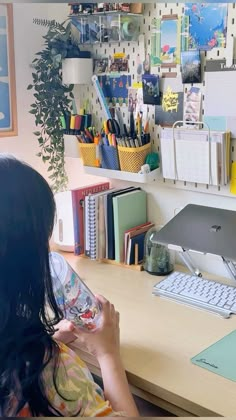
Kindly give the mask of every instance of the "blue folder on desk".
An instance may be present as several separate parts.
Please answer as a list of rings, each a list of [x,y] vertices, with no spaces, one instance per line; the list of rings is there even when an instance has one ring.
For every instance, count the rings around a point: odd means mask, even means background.
[[[121,189],[112,192],[107,195],[107,219],[108,239],[108,259],[114,260],[115,258],[115,244],[114,225],[113,204],[113,197],[120,195],[125,194],[131,191],[140,190],[140,187],[127,187],[129,188]]]
[[[208,370],[221,376],[232,381],[236,382],[236,329],[229,334],[218,341],[191,359],[192,363],[198,366]]]

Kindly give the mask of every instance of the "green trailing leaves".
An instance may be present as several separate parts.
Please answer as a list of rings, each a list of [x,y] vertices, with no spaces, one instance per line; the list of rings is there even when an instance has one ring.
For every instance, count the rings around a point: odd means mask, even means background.
[[[66,190],[68,179],[65,169],[64,148],[64,141],[63,130],[60,123],[60,116],[63,112],[72,110],[73,89],[74,85],[64,86],[62,82],[62,59],[67,56],[67,52],[74,48],[76,57],[78,53],[78,49],[77,45],[72,45],[70,23],[65,26],[54,21],[48,24],[49,28],[47,33],[44,37],[45,42],[43,50],[35,54],[36,58],[34,58],[33,63],[32,83],[26,88],[29,90],[34,89],[33,95],[35,100],[29,112],[35,116],[35,124],[39,129],[33,133],[37,139],[40,151],[36,154],[47,165],[52,188],[56,192]],[[38,20],[36,23],[41,24]]]

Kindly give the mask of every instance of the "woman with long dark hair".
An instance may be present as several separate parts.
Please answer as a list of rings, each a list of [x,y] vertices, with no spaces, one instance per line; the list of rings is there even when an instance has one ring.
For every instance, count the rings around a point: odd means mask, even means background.
[[[118,412],[124,412],[129,416],[138,416],[137,410],[130,393],[119,353],[119,315],[112,304],[102,297],[98,297],[103,307],[102,324],[93,334],[75,330],[80,338],[96,356],[100,365],[104,384],[104,393],[93,380],[86,366],[65,344],[75,328],[71,323],[63,320],[63,315],[57,305],[54,297],[49,266],[49,241],[54,226],[55,206],[52,192],[44,178],[28,165],[10,156],[0,154],[0,415],[5,417],[14,416],[93,416],[114,415]]]

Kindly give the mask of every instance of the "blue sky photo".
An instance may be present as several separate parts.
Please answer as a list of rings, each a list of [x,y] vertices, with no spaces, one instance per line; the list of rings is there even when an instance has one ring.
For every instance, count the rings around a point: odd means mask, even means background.
[[[0,35],[0,77],[7,77],[8,75],[8,66],[7,47],[7,37],[5,34],[1,34],[3,35]]]
[[[10,103],[9,88],[9,84],[0,81],[0,99],[1,97],[0,106],[0,130],[3,129],[9,129],[11,124],[10,117]]]
[[[6,29],[6,17],[4,16],[0,16],[0,29]]]
[[[161,47],[166,46],[164,45],[169,45],[169,47],[176,47],[177,45],[177,20],[163,20],[161,23]]]

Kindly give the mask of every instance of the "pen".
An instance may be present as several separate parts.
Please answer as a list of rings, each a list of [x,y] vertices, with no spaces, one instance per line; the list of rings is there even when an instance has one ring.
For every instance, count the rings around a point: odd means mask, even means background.
[[[75,117],[76,116],[72,115],[70,117],[70,130],[74,131],[75,127]]]
[[[95,165],[96,167],[100,167],[100,150],[99,146],[100,140],[99,136],[95,136],[94,138],[94,142],[96,145],[96,154]]]
[[[81,116],[79,115],[75,115],[75,125],[74,127],[77,133],[79,132],[81,125]]]
[[[61,115],[60,118],[61,125],[64,130],[66,130],[66,123],[64,115]]]

